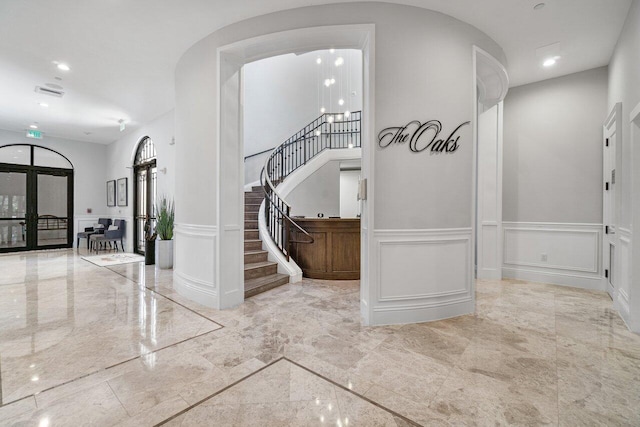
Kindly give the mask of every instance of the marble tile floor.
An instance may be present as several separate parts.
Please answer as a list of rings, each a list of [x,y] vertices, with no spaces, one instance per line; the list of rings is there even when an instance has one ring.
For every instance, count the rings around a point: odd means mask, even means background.
[[[362,327],[359,318],[359,283],[310,280],[283,286],[252,298],[233,310],[216,311],[183,299],[172,287],[172,272],[136,263],[103,268],[90,264],[71,251],[0,255],[0,382],[3,404],[0,408],[0,425],[278,425],[348,425],[381,426],[430,425],[640,425],[640,336],[628,332],[605,293],[511,280],[477,282],[477,314],[424,324],[378,327]],[[32,381],[29,369],[37,370],[38,381]]]

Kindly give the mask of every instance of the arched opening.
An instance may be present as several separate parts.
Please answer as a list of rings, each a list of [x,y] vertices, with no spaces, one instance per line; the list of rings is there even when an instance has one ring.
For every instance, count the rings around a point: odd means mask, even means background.
[[[138,144],[133,164],[134,172],[134,252],[141,254],[145,254],[145,243],[146,231],[155,229],[155,220],[156,188],[157,178],[156,151],[152,139],[145,135]]]
[[[65,156],[49,148],[25,144],[12,144],[0,147],[0,252],[9,252],[38,249],[63,248],[72,248],[73,236],[73,165]]]

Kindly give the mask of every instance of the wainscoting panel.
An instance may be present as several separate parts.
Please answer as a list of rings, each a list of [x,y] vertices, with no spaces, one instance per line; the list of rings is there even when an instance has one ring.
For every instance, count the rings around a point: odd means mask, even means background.
[[[629,326],[629,298],[631,281],[632,251],[632,235],[631,230],[619,227],[618,229],[619,237],[618,263],[617,267],[614,271],[617,273],[614,277],[614,284],[617,289],[615,305],[624,320]]]
[[[230,308],[239,305],[244,301],[244,249],[243,228],[239,225],[233,225],[225,225],[219,236],[219,240],[225,249],[224,253],[220,252],[218,261],[219,269],[219,309]]]
[[[603,290],[601,267],[602,224],[594,224],[503,222],[504,251],[503,272],[504,277]]]
[[[482,244],[482,249],[477,256],[482,258],[478,260],[478,278],[497,280],[501,278],[501,267],[499,259],[500,250],[499,246],[500,244],[499,233],[500,229],[496,221],[483,221],[479,230],[481,234],[478,240],[478,244]]]
[[[204,225],[176,224],[174,231],[174,251],[175,255],[174,266],[174,286],[178,293],[196,302],[217,309],[219,304],[218,291],[215,281],[215,266],[217,242],[217,227]]]
[[[372,324],[377,325],[384,324],[422,322],[440,319],[474,312],[474,291],[472,269],[471,228],[459,229],[417,230],[378,230],[374,231],[375,249],[373,265],[377,266],[375,281],[374,300],[372,306]]]

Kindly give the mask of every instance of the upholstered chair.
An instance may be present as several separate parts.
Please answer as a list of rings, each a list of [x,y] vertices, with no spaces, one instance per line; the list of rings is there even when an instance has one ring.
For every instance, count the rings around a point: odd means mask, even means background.
[[[121,244],[122,251],[124,252],[124,247],[123,240],[125,233],[126,220],[116,219],[103,234],[94,234],[90,236],[90,249],[98,252],[108,242],[114,242],[116,251],[118,249],[118,240]]]
[[[103,232],[112,224],[112,220],[108,218],[99,218],[97,224],[103,225],[99,227],[94,226],[85,228],[83,232],[77,232],[77,247],[79,250],[79,242],[81,238],[87,239],[87,249],[89,249],[90,237],[91,235],[96,234]]]

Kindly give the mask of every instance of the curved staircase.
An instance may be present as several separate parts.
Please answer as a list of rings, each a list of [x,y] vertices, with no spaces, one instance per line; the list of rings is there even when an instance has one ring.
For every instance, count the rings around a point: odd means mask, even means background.
[[[262,242],[259,237],[258,226],[258,217],[260,205],[264,199],[264,192],[261,187],[253,187],[251,192],[245,192],[245,215],[244,224],[245,228],[244,237],[244,287],[245,299],[289,282],[289,276],[284,274],[277,274],[277,263],[268,261],[268,252],[262,249]]]
[[[259,237],[258,218],[261,203],[265,201],[265,217],[266,229],[262,232],[270,238],[279,252],[289,261],[291,243],[309,244],[314,242],[314,238],[297,224],[290,216],[291,207],[277,191],[276,186],[283,182],[288,176],[324,150],[357,148],[361,146],[361,111],[346,113],[325,113],[320,116],[273,150],[267,159],[260,175],[261,186],[255,187],[249,192],[245,192],[245,246],[244,261],[245,299],[289,282],[289,275],[277,273],[278,263],[269,261],[267,251],[262,250],[262,243]],[[308,240],[294,240],[289,237],[292,230],[296,235]]]

